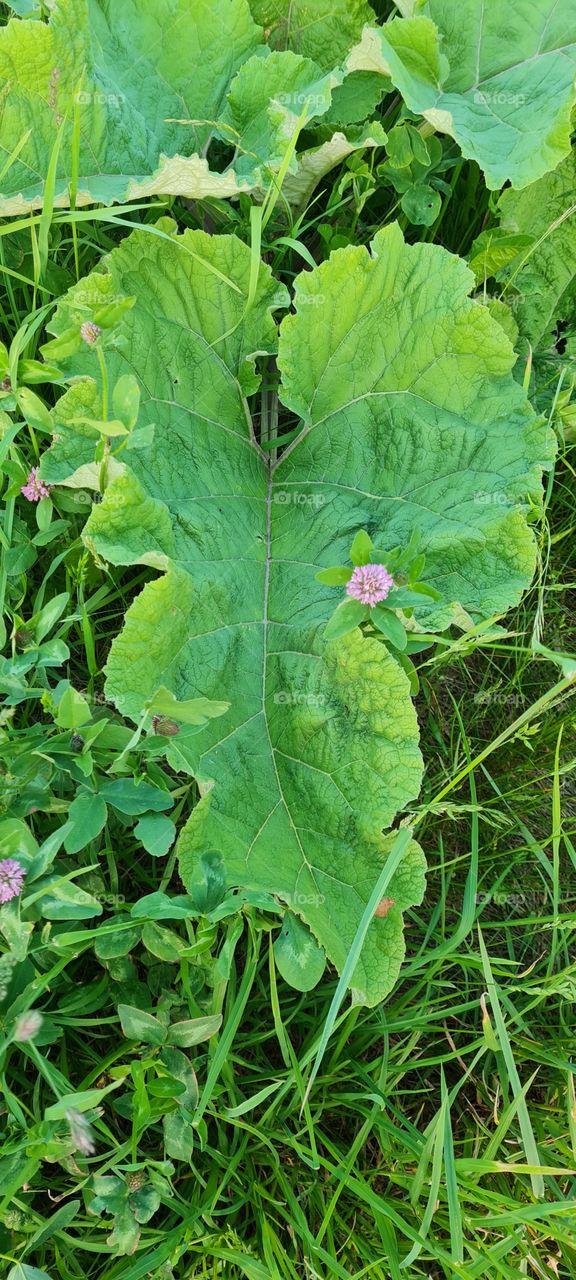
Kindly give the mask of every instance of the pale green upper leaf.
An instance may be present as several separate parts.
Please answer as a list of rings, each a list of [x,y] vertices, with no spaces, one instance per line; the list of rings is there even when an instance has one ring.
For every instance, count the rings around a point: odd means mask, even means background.
[[[503,296],[511,303],[520,330],[536,348],[552,341],[551,328],[560,321],[567,322],[571,331],[576,321],[576,150],[553,172],[545,176],[522,192],[507,191],[502,194],[499,203],[501,229],[505,232],[533,238],[533,244],[519,252],[510,269],[510,285]]]
[[[0,215],[18,212],[41,203],[49,163],[61,123],[65,122],[59,153],[55,194],[57,203],[67,204],[73,166],[75,110],[79,113],[80,134],[77,203],[120,201],[165,192],[194,196],[235,194],[239,187],[234,173],[213,174],[201,154],[224,102],[230,81],[240,65],[261,44],[261,32],[251,18],[247,0],[211,0],[209,5],[182,0],[55,0],[49,23],[14,19],[0,33],[0,88],[2,92],[2,139],[0,145],[0,169],[29,130],[29,136],[0,181]],[[171,119],[196,120],[194,125],[171,124]]]
[[[324,511],[322,484],[312,496],[303,487],[301,504],[283,487],[282,464],[274,468],[254,445],[244,391],[255,389],[250,353],[273,350],[275,335],[269,309],[288,300],[261,266],[255,298],[246,312],[251,263],[250,249],[232,237],[210,238],[197,231],[166,240],[136,232],[105,261],[115,291],[134,295],[137,303],[123,319],[123,349],[106,353],[111,383],[128,368],[141,382],[141,425],[153,420],[158,425],[150,448],[132,454],[124,475],[115,478],[87,522],[85,541],[110,561],[165,564],[168,573],[149,584],[131,607],[109,656],[107,690],[122,711],[136,720],[158,686],[169,688],[181,702],[200,695],[230,702],[230,710],[188,741],[180,755],[181,734],[169,740],[173,761],[195,772],[203,796],[179,840],[180,868],[186,884],[200,855],[216,851],[223,857],[229,883],[274,893],[305,921],[331,960],[341,969],[392,840],[381,832],[418,792],[421,770],[416,721],[406,676],[381,644],[355,633],[329,645],[324,640],[324,625],[335,601],[314,577],[328,534],[329,506]],[[375,919],[353,978],[357,996],[371,1004],[381,999],[394,983],[403,956],[402,909],[422,898],[424,861],[412,842],[388,890],[395,903],[385,919]],[[75,386],[60,400],[53,467],[63,475],[72,434],[65,421]],[[97,373],[87,348],[73,364],[74,372]],[[77,286],[91,296],[103,292],[93,277]],[[67,326],[71,304],[68,299],[59,323]]]
[[[411,110],[423,114],[437,129],[455,137],[465,157],[475,159],[482,168],[489,188],[499,188],[507,180],[520,189],[556,167],[570,149],[570,113],[575,99],[574,80],[576,69],[576,8],[572,0],[516,0],[508,4],[475,0],[429,0],[418,8],[418,16],[394,19],[381,28],[365,29],[361,42],[347,60],[349,69],[379,71],[391,77]]]
[[[375,20],[374,11],[366,0],[250,0],[253,17],[264,29],[265,37],[273,48],[290,49],[314,60],[318,65],[327,70],[341,62],[355,41],[359,39],[364,25]]]
[[[324,75],[314,62],[289,51],[271,53],[265,49],[259,56],[254,56],[245,63],[233,81],[221,119],[220,136],[238,147],[233,170],[241,180],[248,179],[254,184],[265,185],[269,171],[279,168],[296,131],[305,127],[314,117],[323,116],[331,105],[332,90],[343,77],[343,73]],[[297,159],[294,153],[289,164],[289,173],[297,170]]]
[[[311,534],[302,532],[302,556],[322,566],[345,563],[352,536],[365,528],[380,549],[406,543],[414,529],[419,529],[426,558],[425,580],[476,618],[507,609],[518,600],[534,574],[535,540],[525,518],[529,502],[541,502],[541,469],[552,457],[553,439],[536,418],[511,371],[515,358],[510,342],[486,308],[467,297],[474,282],[467,265],[438,246],[406,245],[396,224],[377,234],[371,256],[363,246],[339,250],[315,271],[302,273],[296,281],[296,316],[287,316],[282,325],[279,359],[282,375],[281,397],[306,423],[306,434],[295,447],[289,446],[277,470],[288,495],[300,492],[323,495]],[[446,620],[451,611],[422,600],[421,622]],[[292,514],[290,539],[295,554],[299,523]],[[288,568],[284,593],[292,593]]]

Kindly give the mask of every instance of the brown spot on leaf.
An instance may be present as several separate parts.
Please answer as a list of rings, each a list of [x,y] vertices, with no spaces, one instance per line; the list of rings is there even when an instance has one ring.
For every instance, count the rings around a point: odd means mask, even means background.
[[[377,918],[385,918],[389,912],[395,905],[395,899],[388,897],[383,897],[380,901],[374,913]]]

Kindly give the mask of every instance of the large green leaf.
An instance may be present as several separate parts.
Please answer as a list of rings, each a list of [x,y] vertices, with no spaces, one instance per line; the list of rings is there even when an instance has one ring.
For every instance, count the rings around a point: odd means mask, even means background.
[[[251,0],[251,7],[254,18],[264,29],[264,34],[273,49],[292,50],[314,60],[318,66],[327,71],[342,63],[354,43],[360,39],[363,26],[375,20],[375,15],[367,0]],[[349,75],[341,86],[335,88],[333,102],[329,115],[329,123],[338,128],[351,123],[364,121],[371,116],[383,93],[382,78],[376,73],[360,70]]]
[[[520,330],[536,348],[550,343],[553,337],[551,330],[561,320],[573,330],[576,318],[576,150],[552,173],[548,174],[522,192],[505,191],[499,201],[501,232],[532,238],[533,244],[520,251],[510,266],[510,278],[504,297],[511,303]]]
[[[541,502],[541,470],[553,455],[554,439],[535,416],[511,371],[515,358],[510,342],[486,309],[468,297],[474,277],[462,261],[436,246],[405,244],[397,225],[376,235],[371,256],[363,246],[341,249],[317,270],[297,277],[296,315],[284,319],[278,360],[282,371],[282,399],[306,422],[305,436],[285,453],[280,470],[286,492],[322,493],[324,500],[313,529],[326,531],[308,549],[323,566],[345,562],[353,532],[364,527],[381,548],[406,543],[413,529],[419,529],[426,558],[426,580],[476,619],[511,607],[531,580],[535,564],[535,542],[525,516],[529,504]],[[429,604],[416,612],[423,623],[448,621],[450,609]]]
[[[198,858],[214,852],[223,856],[229,883],[274,893],[307,923],[330,959],[341,969],[391,842],[381,832],[418,792],[421,765],[407,677],[378,641],[354,632],[328,643],[323,630],[339,596],[314,578],[318,568],[346,560],[353,534],[366,527],[380,547],[391,547],[419,529],[427,556],[426,577],[473,615],[507,608],[531,580],[535,550],[524,512],[530,496],[536,502],[551,443],[510,372],[514,359],[511,346],[486,309],[466,297],[474,279],[465,264],[438,247],[405,245],[398,226],[377,235],[371,256],[364,248],[342,250],[296,282],[296,315],[285,319],[280,333],[281,398],[305,423],[300,439],[274,462],[258,448],[245,399],[258,386],[250,353],[274,349],[274,328],[268,310],[287,301],[263,266],[248,307],[251,252],[233,237],[210,238],[198,232],[160,240],[137,231],[106,260],[106,272],[76,286],[82,296],[102,295],[104,279],[137,299],[123,320],[124,346],[107,355],[112,379],[130,367],[142,385],[141,424],[157,423],[153,444],[131,454],[124,474],[116,475],[85,526],[86,543],[113,563],[150,563],[166,569],[134,602],[108,660],[108,695],[135,720],[160,683],[182,700],[201,694],[231,702],[230,711],[188,741],[180,759],[196,774],[203,795],[179,841],[181,875],[189,887]],[[401,911],[423,894],[423,858],[412,843],[389,889],[390,909],[371,926],[353,981],[358,997],[373,1004],[391,988],[403,955]],[[61,441],[52,448],[43,473],[60,480],[80,457],[68,424],[81,383],[62,398],[55,413]],[[66,327],[73,309],[73,289],[54,324]],[[423,608],[421,622],[436,620]]]
[[[14,19],[0,32],[0,87],[2,91],[2,135],[0,167],[9,164],[1,180],[0,214],[18,213],[41,203],[52,152],[63,122],[55,187],[56,203],[67,204],[74,163],[74,124],[76,114],[79,124],[77,203],[120,201],[165,192],[194,196],[235,194],[239,188],[234,172],[212,174],[202,154],[232,78],[242,62],[261,44],[261,32],[251,18],[247,0],[211,0],[210,4],[177,0],[55,0],[49,23]],[[191,126],[172,123],[173,119],[195,120]],[[24,145],[7,161],[24,138]]]
[[[361,73],[349,75],[322,59],[320,65],[291,51],[270,53],[250,15],[247,0],[216,0],[216,4],[196,4],[189,0],[133,0],[114,11],[109,0],[56,0],[49,23],[13,20],[0,34],[0,86],[3,96],[0,197],[0,214],[19,213],[42,203],[51,164],[55,164],[54,202],[58,204],[122,201],[165,193],[195,197],[230,197],[247,190],[267,188],[299,129],[325,116],[332,128],[367,117],[382,91],[382,77]],[[228,143],[230,162],[222,172],[214,172],[208,152],[213,137]],[[351,137],[347,150],[336,146],[324,151],[322,172],[361,144]],[[313,159],[306,169],[306,191],[319,166]],[[298,175],[299,159],[293,154],[288,173]]]
[[[306,545],[320,518],[319,500],[303,492],[304,505],[285,502],[286,490],[254,442],[245,396],[258,385],[249,353],[274,349],[275,330],[268,311],[288,299],[262,266],[256,294],[248,311],[251,251],[233,237],[210,238],[196,231],[167,241],[138,232],[105,261],[113,291],[127,290],[137,301],[123,321],[124,346],[106,355],[111,381],[128,367],[138,375],[142,389],[141,423],[156,422],[154,444],[131,455],[130,469],[114,480],[87,523],[85,539],[101,555],[117,563],[143,561],[167,567],[168,573],[147,586],[130,610],[108,660],[108,693],[126,715],[138,719],[149,694],[162,683],[181,697],[229,691],[230,712],[187,743],[186,765],[196,773],[204,795],[179,841],[181,874],[188,885],[199,855],[215,850],[223,856],[229,883],[274,892],[308,923],[331,959],[340,969],[391,842],[380,832],[418,792],[421,767],[415,718],[406,676],[378,642],[354,635],[326,646],[322,632],[334,601],[314,578],[315,545]],[[375,1003],[394,983],[403,953],[401,912],[422,896],[424,862],[412,843],[390,890],[397,907],[373,925],[353,983],[361,999]],[[55,413],[60,440],[49,454],[52,478],[64,475],[73,431],[65,421],[74,411],[79,383],[62,398]],[[81,282],[68,298],[54,327],[67,326],[76,294],[103,296],[102,274]],[[83,350],[85,373],[95,370],[93,353]]]
[[[499,188],[507,180],[520,189],[557,166],[570,149],[570,112],[575,99],[574,78],[576,67],[576,8],[572,0],[518,0],[512,5],[493,0],[429,0],[417,6],[418,16],[394,19],[381,28],[367,28],[348,61],[348,70],[380,71],[391,78],[411,110],[423,114],[436,129],[454,136],[465,156],[476,160],[484,172],[489,188]]]

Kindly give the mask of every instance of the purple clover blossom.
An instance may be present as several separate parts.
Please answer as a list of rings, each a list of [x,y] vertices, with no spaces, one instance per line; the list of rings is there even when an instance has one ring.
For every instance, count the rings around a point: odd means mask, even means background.
[[[393,578],[385,567],[379,564],[367,564],[355,568],[346,588],[347,594],[354,599],[371,607],[385,600],[394,585]]]
[[[13,898],[19,895],[22,889],[26,872],[19,862],[11,858],[0,860],[0,904],[5,904]]]
[[[26,484],[21,487],[21,492],[28,501],[36,502],[45,497],[49,496],[51,489],[38,475],[39,467],[33,467],[28,476]]]
[[[90,345],[95,345],[100,335],[101,331],[100,327],[96,324],[90,321],[85,321],[80,327],[80,334],[83,341]]]

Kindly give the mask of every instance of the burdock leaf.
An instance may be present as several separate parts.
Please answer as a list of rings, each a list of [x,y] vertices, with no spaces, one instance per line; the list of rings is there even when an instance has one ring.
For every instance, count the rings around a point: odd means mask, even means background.
[[[382,644],[355,632],[328,644],[323,633],[335,602],[334,589],[315,581],[315,571],[334,560],[327,548],[338,534],[341,510],[320,475],[291,483],[296,452],[276,464],[258,450],[245,399],[258,386],[253,353],[274,351],[277,332],[269,311],[288,302],[263,265],[251,294],[251,249],[233,237],[192,232],[160,239],[135,231],[104,263],[115,290],[136,296],[135,306],[123,320],[123,346],[106,353],[111,382],[130,369],[141,387],[140,424],[158,423],[151,447],[131,453],[129,466],[113,479],[84,529],[87,544],[113,563],[154,563],[167,572],[148,584],[129,609],[122,632],[113,643],[107,667],[107,695],[135,722],[161,684],[183,702],[200,696],[229,701],[230,710],[188,739],[184,765],[197,775],[202,797],[179,839],[180,874],[190,890],[200,861],[219,855],[228,885],[272,894],[304,920],[332,962],[341,970],[392,840],[381,832],[418,792],[421,772],[416,720],[406,677]],[[404,952],[401,911],[422,898],[424,859],[412,840],[392,881],[398,913],[372,923],[353,978],[357,998],[376,1004],[394,984]],[[77,383],[57,405],[58,435],[46,467],[64,477],[69,456],[77,466],[80,454],[67,421],[67,404],[77,399]],[[71,363],[75,374],[95,372],[88,348]],[[90,295],[94,276],[80,285]],[[347,560],[354,527],[341,557]],[[60,306],[64,322],[69,299]]]
[[[366,27],[346,63],[347,71],[379,71],[394,82],[411,111],[421,113],[437,130],[455,137],[465,157],[476,160],[483,170],[488,188],[500,188],[508,179],[514,188],[523,188],[557,166],[570,149],[571,112],[575,99],[574,79],[576,68],[576,10],[572,0],[515,0],[514,5],[474,0],[426,0],[417,6],[417,16],[395,18],[380,28]]]

